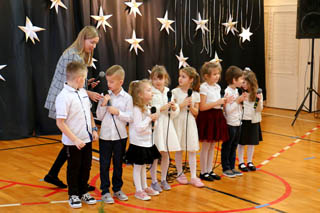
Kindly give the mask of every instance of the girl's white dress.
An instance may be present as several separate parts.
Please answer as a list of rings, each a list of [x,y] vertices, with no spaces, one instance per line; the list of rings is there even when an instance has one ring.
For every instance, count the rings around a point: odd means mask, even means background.
[[[181,150],[192,151],[198,151],[199,149],[199,143],[197,126],[195,118],[189,110],[188,121],[188,127],[186,127],[187,115],[187,107],[185,107],[181,109],[179,114],[174,120],[174,124],[180,144]],[[187,96],[187,93],[183,91],[179,88],[174,88],[172,92],[175,98],[175,102],[178,104],[181,104]],[[197,92],[193,91],[192,96],[192,104],[196,103],[200,103],[200,94]],[[186,140],[187,137],[187,142]]]
[[[175,130],[173,122],[173,118],[175,118],[179,113],[179,108],[177,104],[176,105],[177,108],[176,111],[170,110],[169,130],[168,130],[168,121],[169,117],[168,114],[168,110],[160,112],[160,108],[164,105],[168,103],[167,91],[168,93],[169,89],[165,87],[163,92],[162,93],[157,89],[153,87],[152,88],[153,97],[152,100],[152,106],[155,106],[157,109],[157,113],[159,113],[159,117],[155,124],[154,137],[154,142],[160,152],[163,151],[181,151],[180,146],[176,131]],[[175,100],[173,95],[171,100]],[[168,141],[167,138],[167,130],[168,132],[168,137]]]

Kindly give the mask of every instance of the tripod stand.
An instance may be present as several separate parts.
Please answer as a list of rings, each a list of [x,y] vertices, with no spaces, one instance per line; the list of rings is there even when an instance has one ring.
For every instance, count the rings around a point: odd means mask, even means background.
[[[318,97],[320,97],[319,93],[315,90],[313,88],[313,80],[314,56],[314,38],[312,38],[312,47],[311,60],[310,77],[310,83],[307,94],[305,96],[301,104],[295,114],[295,117],[291,125],[293,126],[301,111],[303,107],[306,107],[309,113],[313,112],[312,111],[312,95],[313,91]],[[309,96],[310,96],[309,101],[309,107],[308,109],[305,105],[305,102],[308,97]]]

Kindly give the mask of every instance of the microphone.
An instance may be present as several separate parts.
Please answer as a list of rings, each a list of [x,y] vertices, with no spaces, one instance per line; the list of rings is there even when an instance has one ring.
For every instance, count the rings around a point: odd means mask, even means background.
[[[156,112],[156,107],[152,106],[151,109],[151,114],[157,113]],[[156,122],[152,121],[152,133],[154,128],[154,123]]]
[[[167,92],[168,103],[171,102],[172,96],[172,92],[170,91]],[[171,106],[168,110],[169,112],[171,110]]]
[[[106,75],[104,71],[100,71],[98,75],[94,80],[94,82],[95,82],[105,77],[105,75]]]
[[[193,92],[193,91],[190,87],[187,92],[189,98],[190,96],[191,98],[191,96]],[[189,105],[187,110],[189,113],[189,110],[190,106]]]
[[[107,95],[106,94],[110,95],[108,90],[107,90],[103,92],[103,95]],[[111,100],[112,99],[108,100],[107,105],[107,106],[111,106]]]
[[[259,99],[257,96],[254,104],[254,109],[256,109],[259,101]],[[262,93],[262,89],[260,88],[258,88],[257,93],[257,94],[261,94]]]

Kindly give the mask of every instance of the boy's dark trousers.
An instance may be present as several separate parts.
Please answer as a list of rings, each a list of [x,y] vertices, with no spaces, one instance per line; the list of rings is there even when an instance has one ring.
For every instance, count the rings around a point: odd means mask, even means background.
[[[228,125],[229,135],[229,140],[226,141],[222,143],[221,156],[221,160],[223,171],[230,170],[234,169],[235,166],[236,152],[237,147],[240,140],[241,128],[241,126],[232,126]]]
[[[112,190],[113,192],[117,192],[120,191],[123,184],[122,177],[122,169],[123,157],[125,153],[127,138],[115,141],[99,139],[99,143],[100,165],[100,174],[102,195],[109,193],[110,184],[109,173],[110,166],[112,157],[113,163]]]
[[[47,173],[53,177],[58,177],[58,175],[62,167],[67,160],[67,155],[66,148],[67,147],[63,146],[58,155],[56,159],[49,172]]]
[[[73,195],[77,195],[81,197],[84,194],[88,192],[88,182],[90,174],[92,159],[92,142],[88,143],[86,143],[86,145],[80,150],[75,146],[69,146],[65,145],[64,144],[68,159],[67,172],[67,176],[68,192],[69,196]]]

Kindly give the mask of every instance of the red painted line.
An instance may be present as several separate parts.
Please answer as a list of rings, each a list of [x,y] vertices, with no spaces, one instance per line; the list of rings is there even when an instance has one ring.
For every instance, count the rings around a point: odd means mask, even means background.
[[[24,183],[18,182],[13,181],[3,180],[0,179],[0,182],[4,182],[9,183],[20,185],[28,186],[38,188],[48,189],[55,190],[56,188],[44,186],[37,185]]]
[[[69,190],[63,189],[58,189],[54,190],[54,191],[47,194],[42,197],[48,197],[54,194],[61,192],[66,192]]]
[[[46,202],[48,201],[44,202],[37,202],[25,203],[20,204],[22,205],[37,205],[44,204],[48,204],[51,202]]]
[[[12,183],[5,186],[1,187],[0,186],[0,190],[11,187],[17,184],[13,183]]]

